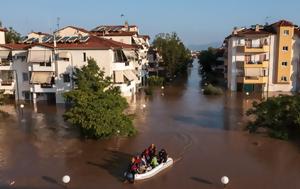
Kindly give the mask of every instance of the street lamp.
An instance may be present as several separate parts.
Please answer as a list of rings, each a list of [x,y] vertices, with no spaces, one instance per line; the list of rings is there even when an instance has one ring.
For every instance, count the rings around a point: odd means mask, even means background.
[[[21,112],[22,118],[23,120],[23,114],[24,104],[20,104]]]
[[[246,92],[246,95],[249,96],[249,92]]]
[[[67,185],[70,181],[70,176],[66,175],[62,177],[62,181],[65,185],[66,189],[67,187]]]
[[[227,184],[229,183],[229,178],[227,176],[223,176],[221,179],[221,183],[223,184],[224,188],[225,189]]]
[[[144,104],[142,106],[144,110],[146,108],[146,104]]]
[[[161,86],[161,89],[164,90],[164,86]]]

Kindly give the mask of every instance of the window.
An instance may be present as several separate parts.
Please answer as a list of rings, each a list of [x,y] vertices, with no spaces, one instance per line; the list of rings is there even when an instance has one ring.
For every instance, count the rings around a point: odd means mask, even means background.
[[[86,62],[86,53],[84,51],[83,56],[83,61]]]
[[[282,66],[285,66],[286,67],[288,63],[286,62],[282,62]]]
[[[115,50],[114,53],[114,62],[127,62],[127,59],[123,51],[121,50]]]
[[[288,51],[288,46],[283,46],[283,51]]]
[[[63,82],[65,83],[69,83],[70,81],[70,77],[69,73],[65,73],[67,74],[63,74]]]
[[[41,66],[45,66],[45,62],[40,62],[39,65]]]
[[[23,83],[24,82],[29,80],[28,73],[23,72],[22,75],[23,79]]]
[[[282,76],[281,79],[281,81],[287,81],[287,77],[286,76]]]
[[[47,62],[46,65],[47,67],[51,67],[51,62]]]
[[[284,35],[287,35],[285,36],[289,35],[289,30],[284,30],[283,34],[284,32]]]

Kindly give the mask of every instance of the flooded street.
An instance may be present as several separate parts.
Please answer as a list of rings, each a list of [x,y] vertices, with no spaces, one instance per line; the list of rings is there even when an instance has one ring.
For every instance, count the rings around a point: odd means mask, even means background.
[[[130,111],[136,114],[134,122],[139,132],[134,138],[113,138],[109,140],[97,141],[80,139],[76,131],[63,121],[62,116],[65,107],[42,104],[38,104],[36,108],[29,104],[25,105],[23,116],[19,109],[10,104],[1,108],[10,114],[0,121],[0,188],[35,189],[48,189],[63,188],[61,181],[62,175],[70,175],[71,181],[68,187],[73,189],[116,188],[142,188],[146,189],[161,188],[167,189],[182,188],[221,189],[220,178],[225,175],[229,177],[230,181],[228,188],[237,189],[263,189],[267,188],[278,189],[293,189],[300,188],[300,155],[299,146],[290,142],[273,139],[259,135],[251,135],[243,130],[246,120],[243,114],[251,105],[252,100],[260,97],[247,96],[227,93],[222,96],[203,96],[201,92],[200,79],[198,72],[198,64],[194,61],[194,67],[189,70],[187,76],[177,80],[163,90],[159,89],[150,97],[139,95],[131,100]],[[124,184],[121,180],[124,171],[131,156],[140,152],[151,143],[155,143],[159,148],[164,147],[175,161],[174,165],[151,179],[133,184]],[[144,103],[147,108],[142,108]]]

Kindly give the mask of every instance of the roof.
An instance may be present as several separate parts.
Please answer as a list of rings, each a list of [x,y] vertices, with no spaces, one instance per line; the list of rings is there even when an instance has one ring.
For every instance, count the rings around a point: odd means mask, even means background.
[[[274,23],[270,25],[260,26],[261,28],[257,31],[256,32],[255,28],[247,28],[237,31],[237,32],[235,35],[234,33],[226,37],[225,39],[228,39],[232,37],[233,36],[240,36],[255,35],[259,35],[266,36],[274,34],[277,34],[277,32],[276,28],[279,27],[296,27],[295,26],[292,22],[285,20],[281,20],[279,21]],[[299,36],[300,29],[295,28],[295,33]],[[299,31],[296,31],[297,30]]]
[[[138,47],[134,45],[130,45],[118,42],[108,39],[101,38],[94,36],[90,36],[89,40],[87,42],[67,43],[57,43],[57,48],[60,49],[75,49],[79,50],[90,49],[96,49],[100,50],[107,49],[117,49],[121,48],[128,49],[134,49]],[[52,43],[35,43],[31,44],[17,43],[11,43],[7,44],[4,44],[0,45],[0,47],[9,48],[7,49],[16,50],[25,50],[32,47],[37,46],[41,46],[49,48],[54,48],[54,44]]]
[[[91,30],[91,32],[101,32],[102,30],[109,31],[118,31],[122,30],[122,29],[127,27],[128,26],[122,25],[100,25],[96,27]],[[138,27],[135,25],[129,25],[128,27],[131,28]]]
[[[291,26],[291,27],[295,25],[291,22],[286,20],[281,20],[277,22],[276,22],[270,25],[274,26],[278,26],[276,27],[283,26]]]
[[[51,35],[49,33],[37,32],[29,32],[32,33],[40,35],[47,35],[45,36]]]
[[[9,48],[7,49],[16,50],[25,50],[30,46],[29,44],[17,43],[11,43],[7,44],[0,44],[0,47]]]
[[[140,35],[137,37],[141,37],[141,38],[150,40],[150,36],[148,35]]]
[[[0,31],[7,32],[7,29],[5,28],[0,28]]]
[[[58,30],[59,31],[63,30],[67,28],[72,28],[79,31],[86,33],[91,33],[89,31],[83,28],[72,26],[67,26],[65,27],[64,27]]]
[[[103,32],[94,32],[96,31],[92,32],[92,33],[97,35],[98,36],[132,36],[137,34],[137,32],[127,32],[123,31],[117,32],[111,32],[107,33]]]

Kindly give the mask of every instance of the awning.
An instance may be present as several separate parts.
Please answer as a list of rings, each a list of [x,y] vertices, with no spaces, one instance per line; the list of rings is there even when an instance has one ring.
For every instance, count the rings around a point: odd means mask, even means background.
[[[114,71],[115,75],[115,82],[118,83],[124,83],[124,76],[123,71]]]
[[[59,52],[58,54],[59,58],[69,58],[69,53],[67,52]]]
[[[32,72],[31,81],[31,83],[36,84],[42,84],[46,83],[49,84],[51,83],[52,75],[53,77],[53,72]]]
[[[124,53],[127,58],[127,59],[131,59],[134,60],[138,58],[137,53],[136,55],[135,51],[133,51],[123,50]]]
[[[50,62],[51,58],[52,52],[51,50],[29,50],[28,53],[28,58],[27,62],[37,63],[44,62]]]
[[[137,75],[136,77],[135,72],[134,74],[132,70],[125,70],[123,71],[125,76],[129,81],[138,80]]]
[[[9,50],[0,50],[0,58],[7,59],[10,52]]]

